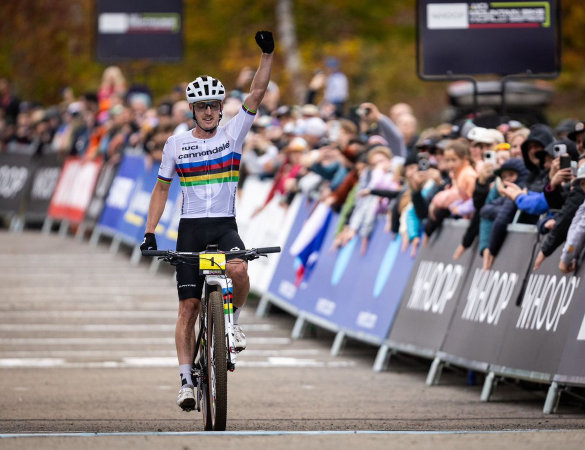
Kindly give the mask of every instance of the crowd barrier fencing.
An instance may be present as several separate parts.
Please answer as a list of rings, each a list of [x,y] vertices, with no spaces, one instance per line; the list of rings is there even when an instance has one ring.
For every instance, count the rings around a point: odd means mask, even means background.
[[[373,367],[377,372],[387,368],[391,355],[399,351],[432,360],[427,378],[427,385],[438,384],[443,367],[453,365],[486,374],[480,400],[489,402],[496,384],[503,378],[522,379],[551,385],[543,410],[548,414],[555,409],[560,393],[572,386],[585,386],[585,286],[582,281],[583,268],[570,275],[562,275],[557,267],[561,248],[547,258],[538,271],[532,271],[534,255],[540,247],[535,226],[515,224],[509,226],[506,242],[490,270],[482,270],[483,261],[476,247],[469,249],[456,261],[452,256],[468,225],[466,220],[447,221],[413,260],[409,250],[403,252],[400,239],[383,232],[381,220],[376,226],[366,253],[361,255],[358,237],[339,250],[331,250],[337,216],[329,225],[316,263],[309,277],[299,282],[296,257],[290,252],[317,206],[303,200],[268,289],[258,305],[257,314],[264,315],[271,303],[297,317],[292,333],[293,339],[302,337],[306,325],[311,323],[336,333],[330,353],[338,355],[347,337],[380,347]]]
[[[550,384],[544,409],[547,414],[554,411],[562,393],[574,386],[585,387],[585,285],[582,266],[572,275],[563,275],[557,270],[560,248],[545,261],[537,272],[531,270],[539,238],[533,226],[512,225],[505,243],[491,270],[483,271],[477,248],[470,248],[456,261],[451,257],[467,226],[467,221],[448,221],[414,257],[399,238],[385,232],[383,220],[377,222],[365,253],[357,236],[337,250],[333,246],[338,215],[300,195],[285,209],[276,198],[257,214],[271,187],[271,181],[249,177],[237,199],[239,232],[248,247],[281,245],[283,252],[250,265],[251,289],[261,296],[256,314],[265,315],[271,303],[297,317],[292,333],[292,338],[301,338],[307,325],[312,323],[336,333],[330,353],[338,356],[347,337],[379,347],[373,370],[380,371],[386,368],[393,353],[400,352],[421,356],[432,361],[427,378],[427,385],[438,384],[443,367],[452,365],[486,373],[481,401],[489,401],[497,382],[504,377]],[[81,160],[71,156],[62,164],[55,155],[39,156],[0,154],[0,214],[11,218],[11,230],[19,231],[28,219],[45,220],[43,231],[49,233],[54,222],[61,221],[60,234],[66,234],[73,223],[80,239],[91,229],[90,243],[96,245],[102,235],[110,237],[112,253],[122,244],[133,247],[132,263],[140,261],[138,246],[142,239],[152,189],[156,182],[158,166],[139,153],[128,150],[119,163]],[[175,248],[182,201],[179,183],[176,179],[171,185],[168,202],[156,232],[159,248]],[[321,233],[322,242],[303,263],[310,266],[301,277],[299,254],[290,251],[308,243],[306,225],[321,216],[329,219],[312,231]],[[158,262],[152,261],[152,270],[157,270]]]
[[[28,154],[4,153],[0,155],[0,214],[8,219],[11,231],[18,231],[23,229],[27,221],[41,222],[46,218],[51,198],[57,184],[61,170],[62,163],[55,154],[51,154],[40,156],[35,156]]]
[[[538,271],[533,271],[533,257],[539,244],[535,226],[511,225],[506,241],[490,270],[482,271],[482,260],[476,249],[468,250],[460,260],[453,260],[452,254],[464,230],[463,224],[448,224],[420,253],[412,272],[393,326],[386,340],[379,350],[374,366],[377,371],[384,370],[393,352],[404,352],[433,359],[427,378],[427,385],[437,384],[444,366],[452,365],[486,373],[481,396],[481,401],[489,401],[499,380],[504,378],[521,379],[551,385],[543,410],[548,414],[555,409],[562,387],[585,386],[585,286],[582,280],[584,271],[581,267],[575,274],[564,275],[557,269],[561,248],[547,258]]]
[[[315,324],[336,333],[331,353],[337,356],[340,352],[347,337],[374,345],[382,345],[396,312],[414,260],[410,255],[410,251],[401,251],[402,242],[384,231],[384,220],[378,220],[366,251],[362,254],[361,238],[356,236],[340,249],[332,249],[338,217],[335,213],[327,228],[322,246],[318,252],[317,261],[309,276],[300,280],[298,276],[298,259],[291,251],[308,218],[318,206],[303,198],[272,280],[257,309],[257,315],[264,315],[268,306],[272,303],[298,317],[292,332],[293,339],[302,337],[307,324]]]

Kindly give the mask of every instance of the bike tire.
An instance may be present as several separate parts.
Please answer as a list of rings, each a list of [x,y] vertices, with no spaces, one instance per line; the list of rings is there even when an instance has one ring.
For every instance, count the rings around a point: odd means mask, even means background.
[[[209,399],[211,413],[212,429],[216,431],[225,431],[227,420],[227,364],[224,308],[223,297],[219,291],[215,290],[209,293],[207,309],[208,307],[207,321],[207,342]]]
[[[200,374],[201,382],[200,391],[197,395],[201,395],[201,410],[203,418],[204,431],[212,431],[211,407],[209,395],[209,381],[206,373],[204,374],[202,370]],[[196,344],[201,346],[199,350],[200,366],[206,368],[208,363],[208,358],[207,345],[200,341],[207,341],[207,335],[204,333],[201,340]],[[199,320],[200,322],[199,327],[205,327],[204,318],[204,314],[200,314]]]

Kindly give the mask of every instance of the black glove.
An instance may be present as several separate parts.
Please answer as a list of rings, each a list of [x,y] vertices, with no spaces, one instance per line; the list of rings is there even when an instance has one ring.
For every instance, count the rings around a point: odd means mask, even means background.
[[[157,245],[155,235],[152,233],[147,233],[144,235],[144,239],[140,247],[140,251],[147,250],[157,250]]]
[[[255,39],[258,45],[261,49],[263,53],[269,54],[274,51],[274,41],[272,33],[269,31],[258,31],[255,36]]]

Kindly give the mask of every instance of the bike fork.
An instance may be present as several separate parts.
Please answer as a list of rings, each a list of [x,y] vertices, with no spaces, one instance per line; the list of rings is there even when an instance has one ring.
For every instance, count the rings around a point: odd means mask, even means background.
[[[226,346],[228,350],[227,355],[227,367],[229,371],[234,372],[237,356],[237,353],[235,347],[235,342],[233,326],[233,288],[230,282],[227,288],[223,288],[224,311],[225,315]]]

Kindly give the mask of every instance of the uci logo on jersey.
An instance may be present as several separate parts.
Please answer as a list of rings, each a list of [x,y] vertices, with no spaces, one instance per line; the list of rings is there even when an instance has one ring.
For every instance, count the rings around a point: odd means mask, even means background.
[[[199,147],[198,145],[194,144],[187,144],[181,147],[181,151],[197,150]]]

